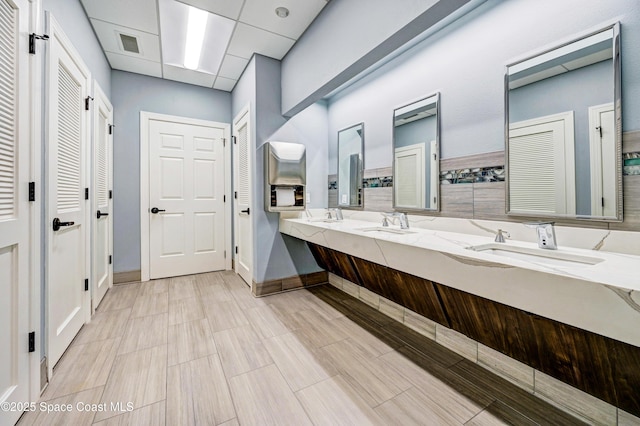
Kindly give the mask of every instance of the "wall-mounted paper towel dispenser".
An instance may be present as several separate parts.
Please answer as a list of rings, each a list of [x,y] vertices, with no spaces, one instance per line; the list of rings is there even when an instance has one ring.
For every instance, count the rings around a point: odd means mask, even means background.
[[[294,143],[271,141],[265,144],[265,210],[272,212],[305,210],[306,165],[306,151],[304,145]]]

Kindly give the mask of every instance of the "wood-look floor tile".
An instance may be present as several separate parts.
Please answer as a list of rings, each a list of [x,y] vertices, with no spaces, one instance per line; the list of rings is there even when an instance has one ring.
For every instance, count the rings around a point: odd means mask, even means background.
[[[167,425],[216,425],[234,419],[236,415],[227,382],[218,356],[214,355],[169,367],[167,381],[168,396],[167,403]]]
[[[372,408],[368,405],[346,381],[342,376],[338,375],[298,391],[296,395],[310,418],[315,425],[381,425],[385,424]]]
[[[289,331],[286,326],[281,323],[277,316],[273,311],[271,306],[265,305],[266,306],[256,307],[245,312],[247,318],[260,338],[265,339],[288,333]]]
[[[232,396],[240,424],[253,425],[286,425],[299,426],[312,424],[304,410],[275,365],[271,365],[234,377],[229,380]]]
[[[193,297],[197,296],[196,284],[196,280],[195,276],[183,276],[179,277],[175,277],[170,279],[169,286],[169,296],[171,300],[176,300]]]
[[[107,292],[97,309],[98,312],[103,312],[131,308],[135,301],[139,291],[139,283],[131,284],[114,286],[110,289]]]
[[[165,313],[157,315],[147,316],[139,318],[133,318],[128,321],[119,350],[119,354],[132,352],[160,345],[167,345],[168,314]]]
[[[173,325],[196,320],[206,318],[204,312],[201,301],[199,297],[190,298],[175,300],[170,300],[168,309],[169,315],[169,325]]]
[[[233,419],[228,421],[224,423],[219,425],[220,426],[240,426],[240,424],[238,422],[237,418],[235,418]]]
[[[322,317],[328,320],[331,320],[339,318],[344,317],[344,313],[337,309],[331,305],[314,296],[310,294],[304,298],[305,302],[320,313]]]
[[[539,423],[534,422],[506,405],[500,401],[496,401],[484,410],[464,424],[467,426],[483,426],[506,425],[512,425],[535,426]]]
[[[227,378],[231,377],[274,363],[260,338],[256,335],[251,326],[249,325],[214,333],[215,344],[222,363],[223,368]]]
[[[533,421],[542,424],[569,425],[584,424],[573,417],[556,408],[521,389],[504,379],[465,359],[448,369],[456,374],[472,383],[490,396],[499,400],[505,404]]]
[[[198,292],[204,303],[217,303],[222,302],[235,301],[231,293],[228,289],[224,284],[216,284],[206,285],[197,283]]]
[[[123,414],[116,416],[94,424],[94,426],[162,426],[166,424],[165,420],[166,404],[165,400],[160,402],[145,406]]]
[[[320,313],[313,309],[309,309],[292,314],[293,319],[298,325],[294,333],[301,335],[308,339],[316,347],[321,347],[346,339],[348,336],[340,327],[328,320],[324,319]]]
[[[134,305],[132,309],[131,317],[136,318],[168,312],[168,293],[164,292],[162,293],[158,293],[142,296],[138,296],[135,301]]]
[[[393,323],[385,326],[384,329],[387,333],[391,334],[396,338],[403,342],[406,346],[410,347],[446,367],[451,366],[461,361],[463,357],[449,349],[438,344],[430,339],[426,338],[417,332],[401,324]]]
[[[302,310],[311,309],[313,305],[310,300],[315,297],[303,289],[300,290],[282,293],[265,297],[263,299],[274,311],[283,314],[292,314]]]
[[[139,286],[140,288],[138,296],[148,296],[153,294],[164,293],[168,293],[168,286],[170,279],[155,279],[157,280],[152,280],[145,282],[140,283]]]
[[[43,400],[48,400],[62,396],[105,385],[112,365],[116,356],[120,342],[120,337],[81,345],[74,345],[69,347],[57,365],[47,388],[42,397]]]
[[[390,352],[401,345],[399,342],[389,340],[385,341],[379,330],[368,330],[360,326],[347,317],[341,317],[333,320],[331,323],[339,326],[350,339],[357,342],[360,346],[370,353],[372,357],[379,357],[379,356]]]
[[[378,359],[371,359],[367,351],[349,339],[347,339],[324,347],[323,351],[336,367],[339,372],[350,385],[370,406],[374,407],[398,395],[412,386],[405,378]]]
[[[130,307],[122,310],[101,312],[96,312],[90,322],[84,325],[72,343],[74,345],[80,345],[97,341],[111,339],[123,336],[131,311]]]
[[[213,332],[235,328],[249,324],[248,320],[240,306],[234,301],[228,301],[230,302],[209,303],[202,305],[206,316],[210,323]]]
[[[39,409],[40,403],[37,404],[37,410],[25,414],[18,423],[19,426],[45,426],[58,425],[62,426],[71,425],[92,425],[96,412],[90,409],[86,410],[77,410],[78,403],[85,407],[85,404],[98,404],[104,389],[103,387],[97,387],[51,400],[46,402],[49,404],[66,405],[70,404],[73,410],[69,411],[56,410],[52,407],[49,412]]]
[[[101,402],[109,405],[117,402],[132,403],[134,410],[166,399],[167,353],[167,346],[163,345],[118,356],[115,361],[110,375],[105,387]],[[109,411],[96,413],[96,421],[100,421],[113,416],[123,414],[122,412],[107,410]]]
[[[338,373],[328,362],[322,360],[322,353],[311,345],[305,345],[298,337],[290,333],[264,340],[264,344],[286,381],[294,392],[324,380]]]
[[[206,319],[198,320],[169,326],[168,333],[168,365],[170,366],[204,357],[216,353],[216,349],[209,323]]]

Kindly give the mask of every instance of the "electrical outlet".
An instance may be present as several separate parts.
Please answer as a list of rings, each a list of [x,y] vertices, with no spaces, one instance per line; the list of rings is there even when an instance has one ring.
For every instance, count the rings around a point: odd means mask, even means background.
[[[308,191],[306,194],[306,203],[310,203],[311,201],[310,193]]]

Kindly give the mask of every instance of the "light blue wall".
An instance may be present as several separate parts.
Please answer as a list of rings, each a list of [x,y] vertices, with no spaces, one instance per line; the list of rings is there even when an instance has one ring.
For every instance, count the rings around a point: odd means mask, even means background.
[[[140,111],[144,111],[213,121],[227,123],[231,123],[231,93],[115,70],[112,74],[112,101],[114,108],[114,119],[115,127],[113,139],[114,173],[114,272],[133,271],[140,269]]]
[[[420,34],[428,30],[435,29],[463,14],[485,0],[340,0],[329,3],[284,58],[282,62],[282,111],[287,116],[291,116],[322,98]]]
[[[51,12],[56,20],[60,25],[90,70],[93,78],[97,81],[107,97],[110,97],[111,91],[111,68],[94,33],[93,29],[85,13],[80,0],[42,0],[42,10]],[[39,45],[44,45],[45,41],[38,41]]]
[[[392,128],[391,121],[393,109],[437,91],[441,92],[441,155],[443,159],[504,150],[504,74],[506,64],[544,47],[556,45],[558,40],[571,38],[580,33],[617,20],[621,22],[622,45],[623,111],[623,130],[628,131],[640,129],[640,74],[635,70],[640,69],[640,4],[637,0],[618,0],[611,2],[592,0],[537,0],[489,0],[479,7],[333,98],[329,102],[329,173],[335,173],[336,138],[338,130],[363,120],[367,129],[365,144],[366,168],[390,167],[392,162],[391,147]]]

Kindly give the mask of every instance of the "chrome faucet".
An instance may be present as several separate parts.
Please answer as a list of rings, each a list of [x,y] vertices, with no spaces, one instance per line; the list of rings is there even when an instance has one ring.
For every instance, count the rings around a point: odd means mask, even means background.
[[[327,219],[332,219],[332,215],[331,212],[333,211],[335,215],[335,219],[339,221],[344,219],[343,215],[342,210],[341,208],[328,208],[327,211]]]
[[[510,233],[501,229],[498,229],[497,232],[496,236],[494,241],[500,243],[505,243],[505,236],[504,236],[506,233],[506,238],[510,238]]]
[[[409,229],[409,224],[408,217],[406,213],[400,212],[394,212],[386,213],[382,212],[383,220],[382,226],[388,226],[388,222],[391,221],[391,223],[395,224],[397,219],[399,223],[401,229]]]
[[[554,222],[530,222],[528,223],[524,223],[525,226],[536,229],[538,244],[539,248],[544,249],[556,250],[558,248],[557,245],[555,232],[554,227]]]

